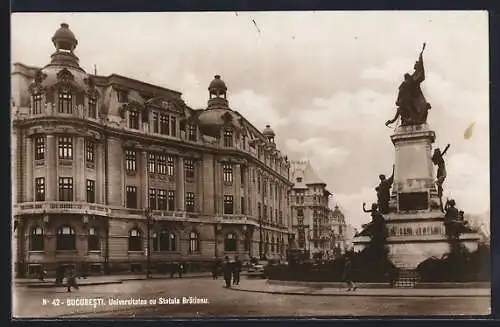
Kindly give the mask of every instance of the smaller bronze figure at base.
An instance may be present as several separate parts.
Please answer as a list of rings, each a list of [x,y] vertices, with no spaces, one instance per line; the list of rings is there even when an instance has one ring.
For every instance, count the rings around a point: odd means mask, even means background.
[[[394,174],[395,166],[394,164],[391,176],[388,180],[384,174],[379,175],[380,183],[375,189],[377,193],[378,207],[381,213],[385,214],[389,213],[390,190],[392,186],[394,179]]]
[[[445,180],[447,175],[444,158],[443,157],[449,148],[451,144],[448,144],[442,153],[439,148],[436,148],[431,159],[434,165],[438,166],[437,174],[437,178],[435,182],[436,186],[437,186],[438,196],[440,200],[440,208],[442,212],[445,212],[442,201],[443,190],[442,186]]]

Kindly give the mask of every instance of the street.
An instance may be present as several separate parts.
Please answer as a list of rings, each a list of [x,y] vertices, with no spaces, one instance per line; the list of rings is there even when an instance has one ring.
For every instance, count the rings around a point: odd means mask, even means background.
[[[282,295],[244,292],[222,288],[223,281],[206,278],[187,279],[128,281],[121,284],[113,284],[82,287],[68,294],[63,287],[33,289],[16,286],[13,290],[13,317],[120,317],[154,317],[253,316],[331,316],[390,315],[477,315],[489,313],[490,301],[489,297],[388,297],[366,296],[330,296]],[[263,283],[263,281],[242,279],[240,287],[254,283]],[[135,299],[136,303],[125,303],[130,298]],[[149,303],[151,299],[156,299],[156,306]],[[115,300],[111,306],[109,298]],[[182,304],[183,300],[187,302],[197,302]]]

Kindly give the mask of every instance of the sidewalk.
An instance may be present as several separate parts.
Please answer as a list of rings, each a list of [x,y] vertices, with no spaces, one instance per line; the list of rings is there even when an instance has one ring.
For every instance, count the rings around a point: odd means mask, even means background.
[[[230,290],[243,292],[266,293],[270,294],[287,295],[325,296],[343,296],[388,297],[480,297],[491,297],[491,293],[490,289],[480,288],[457,288],[447,289],[431,288],[427,289],[421,288],[380,288],[360,289],[348,292],[345,288],[327,287],[312,287],[302,286],[280,285],[271,284],[264,280],[245,280],[239,285]]]
[[[147,280],[145,274],[131,274],[125,275],[112,275],[90,276],[86,278],[81,278],[77,279],[78,285],[81,286],[101,285],[114,284],[120,284],[127,281],[140,280]],[[22,279],[16,278],[14,281],[14,285],[23,287],[34,288],[43,288],[56,287],[54,278],[50,278],[43,281],[36,279]],[[189,273],[183,274],[182,278],[206,278],[211,277],[211,272],[206,272],[204,273]],[[172,278],[170,276],[170,274],[151,274],[151,279],[167,279],[167,280],[179,278],[177,274]]]

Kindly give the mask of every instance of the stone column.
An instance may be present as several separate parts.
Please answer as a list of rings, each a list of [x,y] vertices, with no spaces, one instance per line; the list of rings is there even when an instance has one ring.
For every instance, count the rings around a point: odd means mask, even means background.
[[[234,167],[234,178],[233,182],[234,196],[234,213],[237,214],[241,214],[241,193],[242,195],[241,188],[241,175],[242,171],[241,166],[240,164],[235,164]]]
[[[25,192],[26,192],[25,200],[28,202],[34,201],[33,193],[34,185],[33,175],[34,165],[34,159],[33,154],[34,152],[33,141],[32,137],[28,136],[26,138],[26,149],[25,153],[26,159],[26,175],[25,173],[26,178],[25,182],[26,188]]]
[[[177,157],[176,173],[177,173],[176,185],[177,195],[176,193],[177,204],[177,208],[180,212],[185,210],[185,180],[184,163],[184,159],[181,155]],[[195,198],[195,201],[199,200]]]
[[[139,169],[141,184],[141,191],[140,189],[141,194],[140,198],[142,203],[142,208],[146,208],[149,207],[149,187],[148,164],[148,153],[144,148],[140,153],[140,160]]]
[[[95,158],[96,162],[95,161],[96,179],[96,203],[105,204],[104,193],[105,193],[104,188],[105,182],[103,177],[104,175],[104,144],[100,141],[96,143],[95,155],[96,154]]]
[[[195,175],[196,195],[198,200],[196,203],[196,207],[198,212],[203,213],[205,208],[204,204],[205,200],[205,198],[203,190],[203,178],[204,174],[203,169],[203,159],[202,159],[195,161]]]
[[[45,183],[46,189],[46,201],[57,201],[57,174],[58,164],[57,160],[56,137],[53,135],[47,135],[46,138],[47,144],[46,155],[46,163],[45,167],[46,171],[45,175],[46,177]]]
[[[85,138],[81,136],[74,136],[75,143],[75,147],[74,151],[73,156],[75,171],[74,175],[75,177],[75,183],[76,192],[75,202],[86,202],[86,191],[85,156]]]

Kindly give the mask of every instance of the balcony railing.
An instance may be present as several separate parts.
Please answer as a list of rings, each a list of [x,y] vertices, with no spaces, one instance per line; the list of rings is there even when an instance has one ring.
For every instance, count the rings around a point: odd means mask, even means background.
[[[32,214],[55,213],[80,214],[97,215],[104,216],[108,215],[109,209],[104,205],[92,203],[78,202],[52,201],[46,201],[44,202],[31,202],[16,204],[15,203],[13,211],[15,215],[24,214]]]

